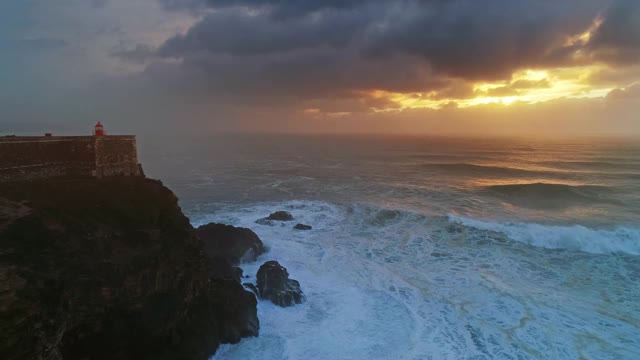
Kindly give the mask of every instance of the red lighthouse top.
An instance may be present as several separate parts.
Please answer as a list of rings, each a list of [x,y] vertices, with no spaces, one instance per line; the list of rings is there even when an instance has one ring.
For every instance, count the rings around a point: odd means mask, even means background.
[[[102,126],[101,122],[98,122],[95,126],[94,135],[97,136],[104,136],[105,134],[103,124]]]

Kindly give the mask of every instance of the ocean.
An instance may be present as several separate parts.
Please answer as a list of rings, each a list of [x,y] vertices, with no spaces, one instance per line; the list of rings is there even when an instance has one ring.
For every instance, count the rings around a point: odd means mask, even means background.
[[[182,209],[195,227],[212,221],[252,228],[270,249],[255,263],[243,264],[244,273],[253,278],[260,264],[273,258],[285,266],[293,279],[299,280],[307,299],[304,304],[282,309],[266,301],[259,301],[260,336],[222,347],[213,359],[640,359],[640,142],[611,139],[456,138],[419,136],[231,135],[203,138],[180,144],[140,144],[147,175],[160,179],[178,195]],[[274,226],[259,225],[254,221],[278,209],[292,212],[296,222]],[[314,226],[310,232],[291,229],[297,222]]]

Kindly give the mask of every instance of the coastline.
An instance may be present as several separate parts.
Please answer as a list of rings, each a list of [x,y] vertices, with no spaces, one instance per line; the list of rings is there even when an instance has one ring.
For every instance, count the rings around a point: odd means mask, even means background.
[[[258,335],[259,324],[256,313],[256,298],[235,279],[228,279],[220,274],[235,272],[233,262],[218,261],[215,265],[217,272],[211,270],[212,259],[206,256],[204,244],[178,206],[176,195],[158,181],[141,178],[130,177],[105,179],[67,178],[0,184],[2,216],[0,227],[0,272],[3,278],[3,290],[0,297],[3,340],[0,344],[0,353],[4,359],[38,358],[49,359],[91,358],[102,359],[152,358],[157,359],[208,359],[222,343],[237,343],[242,337]]]

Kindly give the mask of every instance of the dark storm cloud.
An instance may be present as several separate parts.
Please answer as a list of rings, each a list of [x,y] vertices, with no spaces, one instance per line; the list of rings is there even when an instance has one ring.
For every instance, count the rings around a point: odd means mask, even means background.
[[[618,0],[613,3],[606,12],[603,24],[597,29],[588,46],[593,53],[596,59],[615,64],[632,64],[640,61],[640,1],[636,0]]]
[[[420,59],[396,56],[380,60],[363,61],[358,53],[346,51],[338,52],[325,46],[311,49],[303,49],[281,53],[247,56],[212,55],[207,53],[194,54],[183,58],[181,62],[155,63],[148,67],[144,75],[151,81],[162,81],[164,86],[178,84],[202,92],[234,97],[236,101],[245,101],[259,97],[263,100],[284,96],[299,98],[359,96],[360,91],[379,88],[383,83],[385,90],[397,92],[413,92],[442,89],[448,86],[451,81],[434,75],[428,68],[423,66]]]
[[[334,0],[316,1],[292,0],[288,1],[276,0],[159,0],[167,9],[187,9],[195,11],[208,7],[217,9],[236,8],[240,7],[267,10],[272,17],[280,19],[295,16],[299,16],[326,9],[351,9],[367,2],[371,3],[377,0]]]
[[[263,14],[253,15],[241,10],[229,9],[211,14],[195,25],[184,35],[179,35],[167,41],[158,51],[160,56],[178,57],[198,52],[221,53],[236,55],[243,55],[264,54],[316,47],[325,45],[336,48],[343,47],[348,43],[358,30],[363,28],[366,24],[365,20],[351,14],[340,13],[334,14],[319,14],[312,20],[305,17],[297,18],[292,18],[286,21],[274,21]]]
[[[640,0],[574,0],[552,1],[510,0],[402,0],[347,1],[221,0],[160,0],[167,9],[185,9],[198,12],[203,17],[185,33],[176,35],[154,50],[143,45],[128,51],[115,51],[113,55],[139,62],[150,59],[176,59],[181,61],[170,65],[172,75],[168,76],[151,66],[146,75],[180,79],[179,73],[196,74],[204,89],[251,93],[269,91],[273,96],[280,93],[306,96],[322,96],[377,89],[402,92],[446,91],[455,81],[506,80],[518,69],[557,66],[579,66],[589,62],[622,63],[637,63],[639,30],[638,12]],[[566,43],[568,39],[587,30],[599,16],[604,20],[589,42]],[[458,86],[459,97],[469,96],[469,86]],[[517,94],[517,83],[502,90]]]
[[[559,49],[570,35],[584,31],[599,13],[606,1],[538,1],[520,0],[458,1],[452,0],[426,4],[422,2],[406,2],[375,36],[371,46],[373,53],[386,54],[390,52],[403,52],[422,56],[438,71],[461,78],[486,80],[505,79],[516,69],[551,65],[567,62],[565,57],[551,58],[552,54]]]

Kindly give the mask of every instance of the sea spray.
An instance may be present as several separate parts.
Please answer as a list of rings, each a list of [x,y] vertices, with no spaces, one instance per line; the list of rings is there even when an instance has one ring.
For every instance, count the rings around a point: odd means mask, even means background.
[[[364,204],[341,205],[320,201],[288,201],[229,206],[213,214],[200,214],[200,221],[224,221],[252,228],[271,249],[256,262],[243,265],[245,273],[253,276],[262,261],[273,259],[283,264],[300,283],[308,302],[285,310],[263,300],[258,306],[262,332],[258,338],[243,340],[240,344],[224,346],[215,359],[284,359],[313,358],[351,359],[419,359],[431,356],[438,359],[479,358],[533,359],[542,358],[631,358],[640,353],[638,307],[634,299],[640,294],[638,257],[630,255],[615,257],[589,253],[564,243],[562,252],[528,244],[486,224],[499,223],[448,216],[429,216],[409,211]],[[297,221],[313,224],[313,230],[306,232],[295,231],[291,226],[267,226],[256,224],[255,220],[276,210],[290,211]],[[583,232],[601,234],[584,238],[598,241],[608,238],[606,233],[584,227]],[[594,340],[588,344],[581,342],[584,336]],[[538,225],[550,232],[554,226]],[[568,226],[563,231],[569,233],[575,228]]]
[[[618,226],[612,229],[593,229],[580,225],[546,225],[533,223],[488,221],[453,215],[449,215],[450,221],[474,228],[504,233],[510,239],[534,246],[551,249],[563,249],[583,251],[594,254],[602,254],[621,253],[633,255],[640,255],[640,228]]]

